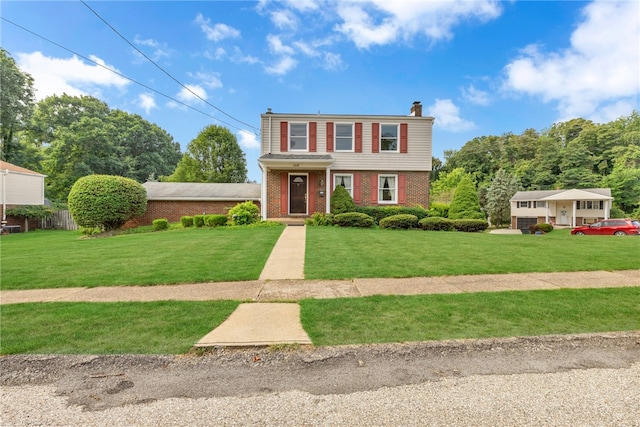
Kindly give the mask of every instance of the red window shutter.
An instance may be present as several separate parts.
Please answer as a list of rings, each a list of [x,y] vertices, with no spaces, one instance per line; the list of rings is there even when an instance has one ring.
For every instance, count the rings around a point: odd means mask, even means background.
[[[404,123],[400,125],[400,153],[407,153],[408,151],[408,124]]]
[[[378,200],[377,195],[378,197],[378,175],[375,174],[371,176],[371,201],[372,203],[377,204]]]
[[[378,153],[379,151],[380,137],[380,127],[379,123],[372,123],[372,153]]]
[[[401,174],[399,175],[398,176],[398,203],[401,204],[406,204],[406,176],[405,174]]]
[[[333,152],[334,150],[334,123],[332,122],[327,122],[326,125],[326,151],[329,152]]]
[[[280,174],[280,214],[283,216],[287,216],[288,212],[288,173],[284,172]]]
[[[358,153],[362,153],[362,123],[355,123],[355,152]]]
[[[283,152],[287,152],[288,150],[289,141],[288,136],[288,122],[281,122],[280,125],[280,151]]]
[[[310,122],[309,125],[309,151],[312,152],[316,152],[317,150],[317,123],[315,122]]]
[[[354,203],[359,204],[361,204],[362,200],[361,178],[361,174],[357,173],[353,175],[353,185]]]
[[[316,182],[316,175],[310,174],[308,181],[308,191],[309,213],[311,214],[315,213],[316,209],[316,191],[315,191],[317,183]]]

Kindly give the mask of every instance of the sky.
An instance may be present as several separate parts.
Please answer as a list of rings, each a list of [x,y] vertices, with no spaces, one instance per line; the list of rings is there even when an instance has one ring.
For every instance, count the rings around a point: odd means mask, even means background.
[[[209,124],[223,125],[233,132],[246,156],[249,180],[260,182],[260,115],[270,108],[276,113],[297,113],[409,115],[412,102],[421,101],[424,115],[434,116],[433,155],[444,162],[446,150],[456,150],[475,137],[521,132],[531,128],[541,131],[555,123],[581,117],[602,124],[639,110],[640,78],[640,1],[495,1],[491,0],[431,1],[380,0],[358,1],[293,0],[281,1],[20,1],[0,1],[0,41],[22,70],[34,77],[37,100],[56,94],[91,95],[107,103],[110,108],[137,114],[167,131],[184,149]]]

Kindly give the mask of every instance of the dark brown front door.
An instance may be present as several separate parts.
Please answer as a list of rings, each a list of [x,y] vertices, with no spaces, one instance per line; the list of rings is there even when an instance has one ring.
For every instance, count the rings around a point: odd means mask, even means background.
[[[290,175],[289,179],[290,185],[290,214],[307,214],[307,175]]]

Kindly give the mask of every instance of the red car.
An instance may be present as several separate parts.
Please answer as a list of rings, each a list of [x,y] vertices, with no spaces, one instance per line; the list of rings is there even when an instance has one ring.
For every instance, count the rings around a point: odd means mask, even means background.
[[[609,219],[590,224],[592,225],[578,227],[574,228],[571,232],[572,235],[640,235],[640,221],[632,219]]]

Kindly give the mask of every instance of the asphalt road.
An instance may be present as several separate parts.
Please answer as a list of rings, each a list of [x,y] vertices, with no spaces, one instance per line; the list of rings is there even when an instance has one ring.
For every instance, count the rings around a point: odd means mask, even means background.
[[[402,425],[551,425],[640,426],[640,332],[377,345],[270,350],[256,349],[232,350],[221,348],[206,353],[177,356],[149,355],[77,356],[7,356],[0,358],[0,424],[4,426],[33,425],[157,426],[172,425],[348,426],[359,425],[397,426]]]

